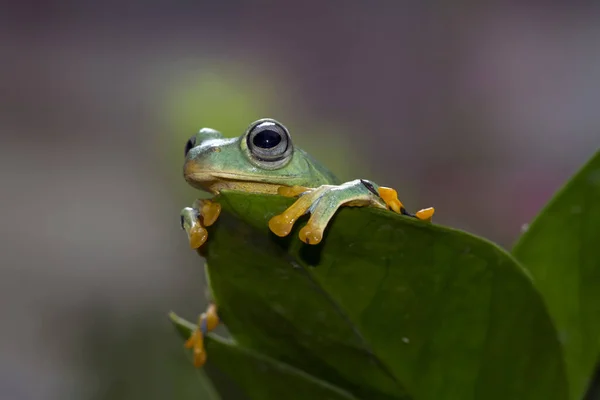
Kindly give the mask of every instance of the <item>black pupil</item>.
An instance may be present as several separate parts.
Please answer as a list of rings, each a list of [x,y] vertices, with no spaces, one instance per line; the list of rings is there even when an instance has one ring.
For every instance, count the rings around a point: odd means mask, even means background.
[[[271,130],[263,130],[255,135],[253,139],[253,144],[258,147],[266,149],[272,148],[278,145],[281,141],[281,136],[278,132]]]

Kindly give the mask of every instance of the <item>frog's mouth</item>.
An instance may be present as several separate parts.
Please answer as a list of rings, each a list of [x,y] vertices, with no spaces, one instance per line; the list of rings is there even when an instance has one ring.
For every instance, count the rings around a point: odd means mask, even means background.
[[[233,190],[254,193],[273,194],[277,194],[278,188],[289,185],[272,183],[262,181],[263,177],[254,175],[246,174],[219,172],[207,170],[200,170],[193,168],[186,168],[184,174],[185,180],[193,187],[210,192],[217,195],[221,190]]]

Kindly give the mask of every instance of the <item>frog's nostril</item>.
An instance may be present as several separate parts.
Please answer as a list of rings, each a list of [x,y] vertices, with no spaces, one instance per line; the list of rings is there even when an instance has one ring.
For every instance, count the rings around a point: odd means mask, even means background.
[[[187,156],[188,152],[196,145],[196,136],[192,136],[187,142],[185,146],[185,152],[184,156]]]

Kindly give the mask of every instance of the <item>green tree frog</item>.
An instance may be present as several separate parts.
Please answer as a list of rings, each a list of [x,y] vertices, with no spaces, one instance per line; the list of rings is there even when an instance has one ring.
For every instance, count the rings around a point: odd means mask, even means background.
[[[218,195],[221,190],[230,190],[298,197],[297,201],[281,214],[273,217],[269,222],[269,228],[275,234],[283,238],[289,234],[298,218],[308,213],[311,217],[299,233],[299,239],[310,245],[321,243],[327,225],[338,209],[343,206],[374,207],[413,217],[425,221],[430,221],[434,213],[434,208],[426,208],[413,215],[407,212],[394,189],[380,186],[363,178],[342,183],[327,169],[302,150],[294,146],[287,128],[274,119],[264,118],[253,122],[239,138],[225,139],[220,132],[205,127],[189,139],[185,147],[184,178],[193,187]],[[220,205],[210,200],[199,199],[194,202],[193,206],[184,208],[181,213],[181,223],[188,236],[190,246],[195,249],[200,248],[208,238],[207,228],[216,221],[220,212]],[[199,366],[205,363],[204,337],[207,332],[215,328],[219,322],[216,306],[212,303],[199,319],[199,326],[186,343],[186,347],[194,349],[194,365]]]

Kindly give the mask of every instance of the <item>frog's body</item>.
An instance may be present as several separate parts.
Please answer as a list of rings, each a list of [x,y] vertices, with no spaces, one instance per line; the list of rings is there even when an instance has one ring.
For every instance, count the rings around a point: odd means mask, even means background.
[[[184,175],[187,182],[197,188],[217,194],[222,190],[235,190],[254,193],[277,194],[293,197],[300,196],[298,200],[283,213],[272,218],[269,222],[269,228],[278,236],[288,235],[297,219],[307,213],[311,214],[307,223],[299,232],[300,239],[308,244],[317,244],[322,240],[324,231],[336,211],[342,206],[366,206],[387,209],[430,222],[434,208],[421,210],[415,215],[408,214],[393,189],[381,187],[370,181],[360,179],[342,183],[327,169],[302,150],[294,147],[287,129],[274,119],[261,119],[251,124],[242,136],[228,140],[217,131],[205,127],[187,142],[185,154]],[[181,222],[188,235],[191,247],[198,248],[206,241],[208,234],[205,227],[213,224],[219,215],[220,205],[209,200],[197,200],[192,207],[185,208],[181,214]],[[203,345],[203,336],[217,325],[218,319],[214,304],[200,318],[200,326],[185,345],[194,348],[194,359],[197,366],[203,365],[206,356]]]

